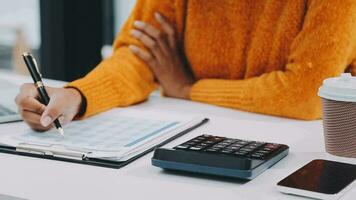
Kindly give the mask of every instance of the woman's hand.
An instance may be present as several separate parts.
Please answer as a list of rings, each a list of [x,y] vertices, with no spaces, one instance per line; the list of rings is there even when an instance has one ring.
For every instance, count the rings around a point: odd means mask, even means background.
[[[141,41],[148,51],[140,48],[134,45],[129,46],[130,50],[150,67],[158,81],[162,87],[165,95],[177,98],[189,99],[189,95],[191,87],[194,82],[194,79],[185,62],[184,57],[177,45],[174,28],[165,17],[158,13],[155,13],[155,17],[158,23],[161,25],[162,31],[149,24],[139,21],[134,22],[135,29],[131,31],[132,36]]]
[[[48,130],[52,128],[52,124],[55,119],[59,118],[60,123],[63,125],[70,122],[78,113],[80,110],[82,102],[82,97],[80,93],[75,89],[71,88],[58,88],[46,87],[50,100],[49,104],[46,106],[39,101],[39,96],[36,87],[32,84],[22,84],[20,91],[15,100],[18,106],[19,112],[25,122],[33,129],[39,131],[43,131]]]

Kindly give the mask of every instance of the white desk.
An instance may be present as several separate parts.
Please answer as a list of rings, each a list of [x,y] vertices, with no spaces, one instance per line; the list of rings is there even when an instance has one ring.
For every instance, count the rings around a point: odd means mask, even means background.
[[[343,159],[325,154],[321,121],[315,121],[311,122],[292,120],[242,112],[198,103],[153,96],[148,101],[136,106],[139,108],[149,110],[153,109],[191,114],[202,114],[212,119],[208,124],[176,140],[172,144],[178,144],[199,134],[206,133],[234,137],[287,143],[290,147],[290,154],[274,166],[250,182],[245,183],[229,180],[199,176],[190,176],[174,173],[168,173],[158,168],[151,166],[150,161],[152,153],[119,170],[33,158],[4,154],[0,154],[0,193],[31,199],[41,200],[56,199],[60,200],[67,199],[137,199],[141,200],[146,199],[204,199],[208,200],[225,199],[304,199],[304,198],[280,194],[275,187],[276,183],[290,173],[313,159],[322,158],[356,163],[356,159]],[[25,128],[23,122],[0,125],[0,134],[7,134],[10,130]],[[342,198],[352,200],[356,195],[356,189],[355,187]],[[26,78],[13,76],[6,76],[10,81],[23,82]],[[61,82],[46,82],[52,85],[61,85]],[[5,76],[0,73],[0,78]]]

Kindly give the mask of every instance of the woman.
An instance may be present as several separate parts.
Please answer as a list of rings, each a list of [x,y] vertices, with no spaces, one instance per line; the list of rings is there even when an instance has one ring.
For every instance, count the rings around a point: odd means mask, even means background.
[[[321,115],[320,102],[316,91],[326,77],[336,76],[345,71],[356,72],[356,1],[352,0],[335,1],[330,0],[160,0],[139,0],[132,13],[115,42],[113,57],[103,61],[91,72],[86,76],[69,84],[64,88],[47,88],[52,101],[47,107],[38,102],[38,95],[32,83],[23,85],[20,93],[16,99],[23,118],[33,129],[46,130],[56,117],[65,122],[69,122],[75,117],[87,117],[117,106],[128,106],[145,100],[156,87],[157,82],[166,96],[208,103],[247,111],[307,120],[318,119]]]

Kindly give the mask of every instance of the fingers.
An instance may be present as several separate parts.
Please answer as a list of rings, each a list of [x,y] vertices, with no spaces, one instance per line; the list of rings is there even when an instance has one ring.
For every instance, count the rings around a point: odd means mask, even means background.
[[[24,121],[33,129],[39,131],[44,131],[48,130],[53,126],[49,126],[45,127],[41,125],[40,121],[41,115],[30,111],[24,111],[26,110],[20,112],[20,113]]]
[[[131,35],[140,41],[150,51],[146,51],[134,45],[130,45],[129,48],[135,55],[149,65],[153,71],[157,71],[159,66],[168,66],[167,61],[175,60],[174,59],[177,53],[176,45],[175,40],[175,30],[173,26],[168,22],[168,20],[158,13],[155,13],[156,20],[161,24],[162,30],[160,30],[149,24],[141,21],[135,21],[134,24],[135,29],[131,30]]]
[[[42,126],[46,127],[53,123],[54,120],[58,118],[64,114],[62,110],[62,105],[61,103],[57,101],[53,98],[53,101],[51,98],[51,100],[45,109],[41,117],[40,122]]]
[[[46,89],[50,97],[50,103],[46,106],[42,104],[37,100],[38,96],[37,89],[31,84],[25,84],[21,86],[20,92],[17,96],[15,100],[18,106],[20,114],[25,122],[32,128],[36,130],[43,131],[48,130],[53,127],[53,121],[58,118],[62,126],[70,122],[78,112],[80,106],[82,101],[81,96],[76,90],[64,88],[55,88],[47,87]]]
[[[22,85],[21,85],[20,89],[20,93],[23,94],[34,97],[37,97],[38,95],[36,87],[35,88],[34,84],[30,83],[26,83]]]
[[[152,51],[152,53],[156,51],[159,51],[158,46],[158,45],[155,40],[154,41],[151,37],[144,33],[138,30],[135,29],[131,31],[131,35],[138,39],[139,40],[147,47]]]
[[[34,130],[40,132],[42,132],[50,130],[52,128],[54,127],[52,125],[47,127],[44,127],[40,124],[28,122],[26,123]]]
[[[36,124],[40,124],[40,122],[41,114],[36,113],[29,111],[23,110],[25,111],[21,111],[20,113],[24,121],[27,122]]]
[[[160,53],[167,53],[169,52],[169,48],[167,38],[165,33],[156,28],[149,24],[139,21],[135,21],[134,24],[135,27],[136,28],[144,34],[148,36],[150,38],[152,38],[152,42],[155,42],[155,44],[149,44],[147,45],[143,42],[145,45],[151,49],[149,45],[150,45],[161,48],[160,49]],[[135,34],[132,35],[135,37]],[[133,31],[134,32],[135,29]]]
[[[158,41],[154,39],[149,35],[145,33],[135,29],[131,31],[132,36],[133,36],[142,42],[144,46],[148,48],[151,53],[154,57],[155,59],[160,60],[166,55],[170,52],[169,51],[167,47],[167,44],[164,44],[164,42],[160,40],[161,41]]]
[[[135,21],[134,24],[134,26],[142,31],[156,39],[157,39],[161,37],[161,31],[157,29],[151,25],[140,21]]]
[[[45,131],[50,129],[53,128],[53,124],[51,123],[57,118],[55,118],[49,117],[50,116],[54,115],[55,117],[56,113],[54,113],[53,109],[49,109],[48,114],[49,119],[43,118],[41,114],[30,111],[24,110],[21,111],[20,114],[25,122],[33,129],[39,131]],[[68,124],[71,120],[72,119],[68,116],[60,116],[58,119],[62,125],[64,125]]]
[[[46,107],[46,106],[42,104],[37,100],[38,96],[37,90],[33,84],[23,84],[20,88],[20,93],[16,96],[15,101],[18,107],[20,115],[21,115],[23,120],[33,129],[41,131],[47,130],[51,127],[46,127],[41,125],[40,122],[41,115],[44,111]]]
[[[20,93],[16,96],[15,101],[18,106],[20,111],[23,110],[31,111],[36,113],[40,114],[44,111],[45,107],[44,105],[39,102],[36,98],[38,97],[36,88],[32,85],[34,84],[23,84],[20,89]]]
[[[155,15],[156,20],[161,26],[161,27],[168,37],[169,44],[172,49],[175,49],[176,47],[175,34],[175,30],[174,28],[168,21],[164,16],[157,12],[153,15]]]
[[[40,114],[42,114],[45,109],[45,105],[41,104],[38,100],[32,97],[27,96],[23,97],[22,97],[18,95],[15,100],[17,105],[18,105],[19,109],[22,110],[31,111]]]
[[[134,45],[130,45],[129,48],[132,52],[146,63],[150,66],[153,66],[154,64],[154,59],[152,55],[146,51]]]

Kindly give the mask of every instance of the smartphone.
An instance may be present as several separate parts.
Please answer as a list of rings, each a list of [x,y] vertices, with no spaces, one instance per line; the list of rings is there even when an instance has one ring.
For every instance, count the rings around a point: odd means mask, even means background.
[[[355,185],[356,173],[356,165],[332,161],[318,159],[312,161],[277,183],[278,190],[284,193],[307,197],[318,199],[327,200],[332,200],[339,199],[344,193]]]

